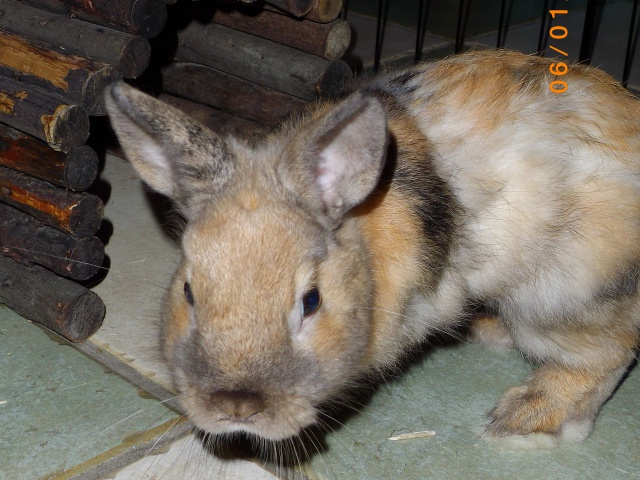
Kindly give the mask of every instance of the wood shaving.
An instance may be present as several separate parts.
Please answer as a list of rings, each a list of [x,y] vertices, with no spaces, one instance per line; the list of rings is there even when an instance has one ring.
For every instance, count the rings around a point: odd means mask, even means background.
[[[399,440],[404,440],[422,438],[437,436],[435,431],[419,431],[417,432],[413,432],[389,436],[388,440],[396,441]]]

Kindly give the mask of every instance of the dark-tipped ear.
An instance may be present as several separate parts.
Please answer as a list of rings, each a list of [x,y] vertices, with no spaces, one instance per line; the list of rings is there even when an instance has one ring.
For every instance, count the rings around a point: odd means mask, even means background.
[[[227,154],[224,143],[218,136],[179,110],[133,88],[119,81],[105,90],[105,102],[112,126],[126,155],[143,180],[153,189],[171,198],[188,218],[193,216],[201,203],[223,187],[233,172],[233,159]]]
[[[294,165],[290,165],[294,174],[293,182],[296,194],[304,204],[314,212],[324,215],[330,225],[338,225],[345,213],[365,200],[377,185],[385,163],[388,138],[386,112],[381,102],[375,97],[357,92],[340,103],[311,123],[307,128],[298,133],[291,146],[303,152],[295,156]]]

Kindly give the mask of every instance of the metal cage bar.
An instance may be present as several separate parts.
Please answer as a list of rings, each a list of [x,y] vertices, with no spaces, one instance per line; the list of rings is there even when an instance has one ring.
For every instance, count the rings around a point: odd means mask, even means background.
[[[638,35],[638,30],[636,24],[637,7],[638,7],[639,0],[634,0],[630,24],[629,28],[629,32],[625,54],[625,60],[622,81],[623,86],[627,87],[631,71],[632,63],[637,43]]]
[[[585,17],[580,45],[579,62],[589,63],[593,54],[599,34],[606,0],[588,0],[586,6]],[[624,86],[628,85],[640,31],[638,15],[638,6],[640,0],[633,0],[624,58],[624,67],[621,81]],[[417,8],[416,35],[415,39],[414,62],[422,61],[424,45],[428,22],[433,20],[430,10],[432,0],[419,0]],[[456,16],[454,52],[459,53],[463,51],[471,12],[472,0],[459,0]],[[374,58],[374,71],[378,71],[381,65],[385,31],[389,15],[390,0],[379,0]],[[550,20],[549,11],[556,8],[557,0],[543,0],[540,18],[540,30],[538,36],[536,53],[543,56],[548,44]],[[514,0],[501,0],[497,28],[496,48],[504,48],[514,6]],[[349,6],[349,0],[344,0],[342,18],[346,18]],[[558,5],[559,9],[565,8]]]

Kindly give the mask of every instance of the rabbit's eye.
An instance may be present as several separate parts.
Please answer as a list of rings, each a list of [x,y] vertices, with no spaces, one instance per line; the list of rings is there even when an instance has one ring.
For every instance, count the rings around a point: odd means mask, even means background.
[[[319,308],[321,304],[321,296],[318,288],[314,287],[305,293],[302,298],[303,313],[303,317],[308,317],[314,314]]]
[[[190,284],[186,281],[184,284],[184,294],[187,301],[189,305],[193,306],[194,304],[194,299]]]

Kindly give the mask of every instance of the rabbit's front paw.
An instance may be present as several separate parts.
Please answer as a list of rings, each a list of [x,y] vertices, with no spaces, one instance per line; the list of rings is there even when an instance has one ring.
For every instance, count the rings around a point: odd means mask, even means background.
[[[491,419],[487,429],[487,434],[495,437],[524,436],[532,434],[545,434],[564,441],[582,441],[590,435],[597,414],[602,404],[609,396],[626,370],[626,363],[617,365],[607,365],[605,361],[598,370],[594,367],[581,369],[575,369],[555,364],[544,365],[535,370],[528,380],[527,384],[507,390],[490,414]]]
[[[567,416],[567,410],[566,405],[551,397],[544,391],[537,391],[525,385],[508,389],[490,414],[491,420],[486,431],[491,435],[501,437],[515,435],[525,435],[536,432],[541,432],[554,434],[558,433],[560,427]]]

